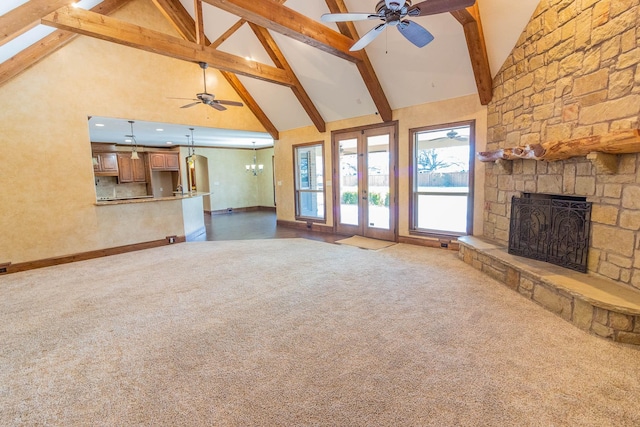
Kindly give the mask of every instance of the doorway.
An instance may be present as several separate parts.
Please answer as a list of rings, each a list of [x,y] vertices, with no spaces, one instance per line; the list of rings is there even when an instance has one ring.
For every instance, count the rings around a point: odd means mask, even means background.
[[[380,126],[372,126],[333,133],[332,149],[334,160],[334,216],[336,233],[347,235],[356,235],[390,241],[396,241],[397,206],[396,187],[397,153],[397,123],[387,124]]]

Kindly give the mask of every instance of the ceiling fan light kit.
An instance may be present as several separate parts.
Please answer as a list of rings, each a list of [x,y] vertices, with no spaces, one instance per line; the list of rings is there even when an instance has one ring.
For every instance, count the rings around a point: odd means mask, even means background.
[[[330,13],[322,15],[321,20],[325,22],[339,22],[381,19],[383,23],[376,26],[359,39],[349,50],[356,51],[365,47],[370,43],[388,26],[395,26],[404,37],[416,46],[420,48],[425,46],[434,40],[434,36],[426,29],[419,24],[404,18],[432,15],[449,12],[465,8],[473,5],[476,0],[428,0],[412,5],[412,0],[385,0],[377,2],[375,13]]]

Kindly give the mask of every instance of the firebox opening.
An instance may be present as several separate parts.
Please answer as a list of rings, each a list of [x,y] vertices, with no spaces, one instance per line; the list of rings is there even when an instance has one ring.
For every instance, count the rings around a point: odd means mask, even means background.
[[[551,263],[585,273],[587,269],[587,260],[590,237],[590,229],[591,203],[586,201],[585,197],[531,193],[526,193],[521,197],[512,197],[508,253]]]

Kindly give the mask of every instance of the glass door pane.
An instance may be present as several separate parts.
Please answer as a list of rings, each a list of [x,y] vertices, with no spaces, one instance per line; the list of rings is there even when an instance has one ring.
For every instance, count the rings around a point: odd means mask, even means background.
[[[383,134],[385,135],[371,136],[367,138],[367,168],[368,172],[367,183],[367,197],[368,201],[367,208],[367,223],[368,227],[378,228],[387,230],[390,229],[389,200],[390,193],[389,174],[390,157],[389,148],[389,134]]]
[[[339,218],[340,224],[344,224],[358,226],[360,213],[359,208],[358,169],[358,157],[357,153],[358,143],[357,137],[353,139],[339,140],[339,161],[338,168],[340,176],[339,183],[339,194],[340,198],[339,211]]]

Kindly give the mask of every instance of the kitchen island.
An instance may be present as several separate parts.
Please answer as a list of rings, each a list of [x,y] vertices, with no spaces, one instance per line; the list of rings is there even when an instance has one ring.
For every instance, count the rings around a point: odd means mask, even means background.
[[[143,217],[148,218],[147,221],[153,222],[158,210],[164,211],[168,213],[168,218],[172,217],[181,222],[183,232],[179,233],[188,241],[191,240],[205,232],[203,200],[202,197],[211,193],[203,192],[192,192],[165,197],[139,196],[125,198],[120,198],[105,200],[96,200],[95,205],[99,207],[104,207],[111,206],[113,210],[118,207],[127,208],[119,214],[130,219],[133,215],[139,221]],[[135,205],[138,209],[131,211],[127,205]],[[165,209],[161,208],[163,204],[168,204]],[[145,227],[145,221],[142,220],[141,226]],[[145,205],[148,205],[150,209],[145,209]],[[180,207],[174,206],[180,202]],[[164,202],[158,206],[158,202]]]

